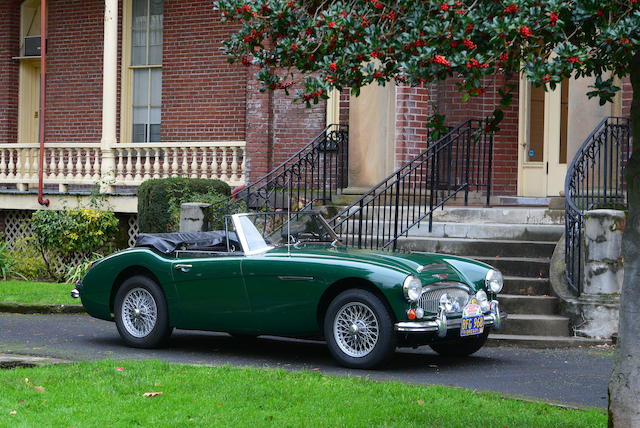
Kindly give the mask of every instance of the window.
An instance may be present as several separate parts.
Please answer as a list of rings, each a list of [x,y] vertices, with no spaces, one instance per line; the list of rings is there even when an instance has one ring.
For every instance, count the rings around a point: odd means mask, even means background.
[[[136,142],[160,142],[161,114],[162,86],[163,11],[163,0],[131,0],[131,25],[129,79],[131,86],[130,100],[131,104],[131,141]]]

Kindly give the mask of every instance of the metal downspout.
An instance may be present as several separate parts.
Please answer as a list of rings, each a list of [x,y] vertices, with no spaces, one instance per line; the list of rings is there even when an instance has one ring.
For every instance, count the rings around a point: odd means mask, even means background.
[[[47,4],[46,0],[41,0],[41,63],[40,86],[40,107],[39,130],[39,140],[40,144],[39,155],[38,180],[38,203],[45,206],[49,206],[50,201],[44,198],[43,192],[44,188],[43,176],[44,172],[44,164],[45,150],[44,146],[45,140],[46,101],[46,58],[47,52],[46,48],[47,34]]]

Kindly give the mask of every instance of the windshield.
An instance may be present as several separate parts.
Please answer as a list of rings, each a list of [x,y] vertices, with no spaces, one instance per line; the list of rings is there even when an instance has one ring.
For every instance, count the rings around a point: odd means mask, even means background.
[[[237,216],[249,251],[254,252],[288,244],[320,242],[330,243],[338,240],[337,236],[320,215],[313,213],[292,213],[289,221],[289,215],[285,212],[267,213],[244,214]]]

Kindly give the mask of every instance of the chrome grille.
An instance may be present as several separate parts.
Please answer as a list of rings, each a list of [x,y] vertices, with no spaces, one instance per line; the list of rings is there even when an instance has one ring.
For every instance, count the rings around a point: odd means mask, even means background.
[[[469,302],[471,295],[471,290],[466,286],[461,284],[454,286],[432,286],[426,287],[417,303],[426,312],[437,313],[441,296],[447,293],[450,297],[450,298],[458,303],[453,312],[461,312],[463,307]]]

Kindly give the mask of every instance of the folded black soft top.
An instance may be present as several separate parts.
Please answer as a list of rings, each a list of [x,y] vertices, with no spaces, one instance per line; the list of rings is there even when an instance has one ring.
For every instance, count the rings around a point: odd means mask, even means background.
[[[153,248],[165,254],[171,253],[176,250],[213,247],[226,242],[226,233],[223,231],[212,231],[208,232],[190,232],[149,234],[143,233],[138,236],[134,247],[146,247]],[[229,237],[233,241],[237,240],[234,232],[230,232]]]

